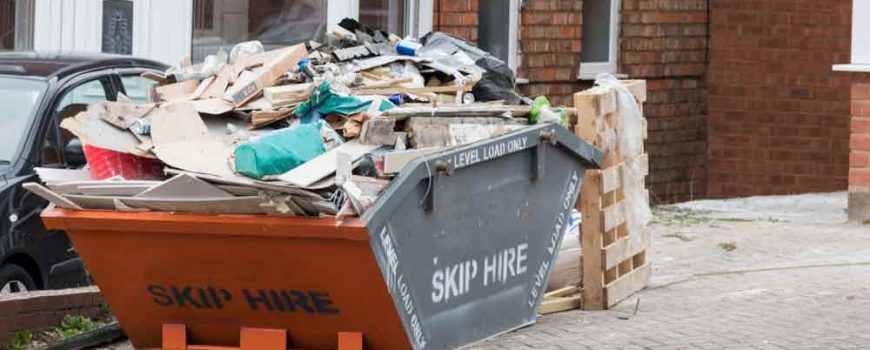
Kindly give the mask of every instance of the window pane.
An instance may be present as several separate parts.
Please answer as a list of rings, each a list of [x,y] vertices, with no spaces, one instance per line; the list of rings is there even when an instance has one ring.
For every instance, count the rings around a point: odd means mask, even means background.
[[[581,59],[581,63],[606,62],[610,62],[611,22],[611,2],[614,0],[585,0],[583,4],[582,44]]]
[[[152,102],[150,98],[152,87],[157,83],[151,80],[147,79],[137,75],[135,76],[122,76],[121,78],[128,98],[139,104],[144,104]]]
[[[378,30],[382,30],[402,36],[405,36],[405,13],[406,11],[405,0],[360,0],[360,6],[359,13],[360,23],[370,28]]]
[[[326,1],[322,0],[194,0],[194,20],[193,61],[198,62],[222,49],[229,52],[236,43],[253,40],[260,40],[268,50],[305,42],[312,40],[321,40],[326,28]]]
[[[102,52],[128,55],[132,54],[133,38],[133,2],[126,0],[104,0],[103,5],[102,40]]]
[[[0,162],[4,161],[8,162],[17,159],[16,153],[27,132],[27,127],[34,118],[47,84],[43,81],[5,77],[0,77],[0,125]]]
[[[82,105],[86,107],[88,105],[99,102],[107,101],[107,97],[103,86],[99,80],[94,80],[78,86],[74,88],[66,94],[57,109],[58,112],[62,112],[65,109],[70,108],[74,105]]]
[[[15,50],[31,50],[33,45],[33,5],[34,0],[0,0],[0,51]]]
[[[500,0],[479,0],[479,24],[478,28],[479,38],[479,47],[505,62],[509,62],[510,26],[510,1]]]

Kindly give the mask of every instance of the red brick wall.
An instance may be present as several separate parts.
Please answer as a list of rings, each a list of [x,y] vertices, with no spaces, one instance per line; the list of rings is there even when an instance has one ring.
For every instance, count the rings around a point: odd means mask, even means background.
[[[106,316],[105,303],[99,291],[96,287],[53,291],[46,291],[34,292],[21,295],[5,296],[0,299],[0,348],[6,345],[11,334],[24,330],[36,331],[58,326],[63,318],[68,315],[83,316],[90,318],[100,318]]]
[[[591,82],[580,82],[576,79],[580,58],[582,18],[582,1],[524,0],[520,19],[519,44],[518,78],[527,79],[530,83],[517,86],[521,93],[533,97],[544,95],[548,97],[553,104],[570,106],[573,102],[573,94],[590,86]],[[433,28],[473,42],[477,40],[478,30],[478,14],[479,4],[477,0],[435,0]]]
[[[472,42],[476,42],[478,38],[478,10],[479,6],[477,0],[435,0],[434,4],[433,25],[433,30],[443,32]]]
[[[851,0],[808,1],[788,0],[712,0],[710,65],[709,178],[708,194],[713,197],[726,197],[844,190],[847,186],[849,154],[849,74],[831,73],[832,65],[849,61]]]
[[[520,37],[518,77],[529,79],[529,83],[518,87],[521,92],[531,97],[543,95],[548,97],[553,104],[571,106],[573,102],[573,94],[591,86],[591,82],[580,82],[577,78],[580,62],[582,27],[582,11],[583,1],[524,0],[520,22]]]
[[[650,136],[647,147],[651,157],[651,172],[648,182],[653,200],[660,202],[672,202],[704,197],[706,188],[706,120],[707,110],[706,65],[707,23],[706,0],[623,0],[620,64],[622,72],[633,78],[648,79],[649,99],[644,112],[650,123]],[[528,79],[529,83],[519,87],[520,91],[530,97],[545,95],[556,105],[571,105],[573,93],[591,87],[592,81],[577,81],[582,39],[582,1],[525,0],[523,4],[521,19],[518,77]],[[434,29],[476,41],[478,4],[476,0],[435,1]]]
[[[645,115],[649,123],[649,137],[646,146],[650,156],[650,174],[647,180],[653,202],[674,202],[702,198],[706,196],[707,110],[707,85],[706,81],[707,57],[707,0],[622,0],[620,55],[620,71],[635,79],[647,79],[648,100],[645,106]]]
[[[851,88],[851,133],[850,142],[851,152],[849,158],[850,167],[848,180],[849,188],[849,216],[852,221],[870,223],[870,74],[862,73],[855,73]]]

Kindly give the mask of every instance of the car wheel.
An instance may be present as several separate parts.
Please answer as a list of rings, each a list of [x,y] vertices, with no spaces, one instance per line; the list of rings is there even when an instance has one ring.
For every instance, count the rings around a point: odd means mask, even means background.
[[[35,290],[35,283],[27,271],[20,267],[15,265],[4,265],[0,270],[0,296],[17,293],[23,293],[29,291]]]

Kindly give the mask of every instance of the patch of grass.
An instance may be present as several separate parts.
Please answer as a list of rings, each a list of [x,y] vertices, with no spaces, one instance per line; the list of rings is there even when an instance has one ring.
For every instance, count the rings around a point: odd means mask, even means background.
[[[7,345],[4,349],[11,350],[22,350],[27,349],[30,347],[33,340],[33,333],[29,331],[20,331],[20,332],[13,333]]]
[[[737,249],[737,247],[736,243],[730,242],[722,242],[718,244],[720,248],[726,251],[727,252],[731,252]]]
[[[690,242],[694,240],[694,239],[683,234],[679,232],[674,232],[676,233],[671,233],[662,235],[662,237],[667,238],[674,238],[678,239],[683,242]]]
[[[56,328],[55,333],[62,339],[71,337],[92,331],[104,325],[104,323],[98,321],[94,321],[88,318],[81,316],[71,316],[67,315],[61,322],[60,326]]]

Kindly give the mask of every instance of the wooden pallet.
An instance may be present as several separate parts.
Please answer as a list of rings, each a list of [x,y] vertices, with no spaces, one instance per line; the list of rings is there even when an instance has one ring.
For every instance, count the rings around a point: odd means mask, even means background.
[[[615,146],[605,151],[604,163],[601,170],[586,170],[578,206],[582,214],[581,234],[583,279],[583,308],[587,310],[601,310],[609,308],[647,286],[650,278],[650,265],[645,256],[650,244],[649,232],[643,229],[631,233],[626,220],[630,214],[625,202],[623,173],[625,168],[621,151]],[[575,107],[579,113],[575,131],[578,136],[597,147],[604,149],[608,139],[613,139],[620,120],[616,94],[613,89],[597,87],[575,94]],[[626,81],[626,85],[634,94],[640,105],[646,100],[646,85],[644,81]],[[648,172],[648,157],[645,153],[641,160],[644,177]],[[644,139],[646,138],[646,120],[643,121]],[[640,186],[644,185],[641,179]]]
[[[566,287],[545,294],[544,299],[538,311],[539,314],[544,315],[581,308],[583,303],[583,292],[581,287]]]

